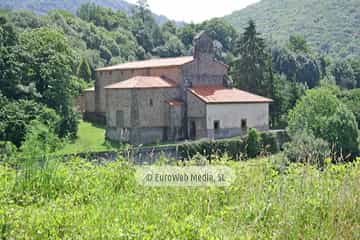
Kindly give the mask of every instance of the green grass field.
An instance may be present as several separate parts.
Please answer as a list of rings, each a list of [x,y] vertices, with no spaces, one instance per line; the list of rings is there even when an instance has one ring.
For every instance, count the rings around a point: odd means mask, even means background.
[[[62,154],[67,154],[83,152],[98,151],[103,151],[116,149],[120,147],[120,144],[112,143],[108,141],[105,141],[105,127],[96,125],[87,122],[81,121],[79,125],[78,138],[72,142],[66,143],[64,147],[57,153]]]
[[[347,164],[329,165],[321,171],[309,165],[293,164],[287,165],[279,164],[279,156],[242,162],[222,161],[214,159],[213,164],[228,165],[234,170],[237,180],[229,187],[145,187],[138,184],[134,176],[135,166],[123,160],[103,165],[96,165],[77,159],[64,163],[51,161],[46,164],[28,164],[17,170],[0,163],[0,239],[350,239],[360,239],[360,159],[356,162]]]

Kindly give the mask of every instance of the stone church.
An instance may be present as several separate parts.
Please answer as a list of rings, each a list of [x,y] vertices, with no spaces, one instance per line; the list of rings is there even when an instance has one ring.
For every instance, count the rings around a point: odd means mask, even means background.
[[[95,88],[85,90],[85,115],[104,119],[106,123],[106,138],[112,140],[134,144],[145,144],[188,139],[215,138],[224,138],[244,134],[248,128],[256,128],[262,130],[268,129],[269,123],[269,104],[273,100],[231,87],[231,83],[227,77],[228,66],[215,59],[213,41],[206,33],[202,32],[194,38],[194,56],[156,59],[126,63],[97,69],[96,74],[97,78]]]

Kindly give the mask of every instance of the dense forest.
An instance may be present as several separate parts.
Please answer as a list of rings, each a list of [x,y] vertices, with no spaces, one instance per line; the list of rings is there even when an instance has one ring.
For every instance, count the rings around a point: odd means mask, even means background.
[[[303,36],[316,51],[325,54],[329,54],[334,57],[341,58],[356,56],[360,54],[360,34],[359,30],[360,22],[360,1],[356,0],[328,0],[324,1],[312,0],[263,0],[242,10],[236,11],[232,14],[225,17],[224,19],[235,27],[238,31],[242,31],[249,19],[253,19],[257,23],[258,29],[268,39],[284,43],[288,40],[290,35],[297,34]]]
[[[321,86],[327,86],[355,115],[357,123],[360,123],[359,92],[356,88],[360,87],[360,56],[349,57],[345,60],[337,60],[326,54],[320,54],[300,35],[291,35],[284,45],[270,41],[260,34],[255,21],[249,21],[240,34],[228,23],[221,19],[214,19],[198,24],[186,24],[180,27],[170,21],[159,25],[155,20],[146,1],[141,0],[131,14],[88,3],[81,5],[75,15],[65,10],[53,10],[44,15],[40,15],[27,11],[18,11],[2,10],[0,24],[1,50],[0,61],[1,113],[0,140],[9,141],[18,146],[24,141],[31,122],[36,120],[38,124],[46,125],[61,138],[76,138],[79,115],[73,107],[73,100],[85,88],[93,85],[95,69],[102,66],[137,60],[162,57],[173,57],[192,54],[193,37],[200,31],[207,31],[214,40],[216,57],[230,66],[229,77],[235,86],[274,99],[271,109],[271,128],[286,128],[289,122],[288,112],[295,107],[296,103],[308,90]]]

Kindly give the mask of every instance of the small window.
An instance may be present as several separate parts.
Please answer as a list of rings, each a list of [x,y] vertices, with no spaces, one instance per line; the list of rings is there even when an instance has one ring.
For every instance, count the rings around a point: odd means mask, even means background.
[[[242,119],[241,122],[241,129],[245,131],[247,130],[247,119]]]
[[[151,106],[153,106],[153,101],[154,100],[150,99],[149,104]]]
[[[218,121],[214,121],[214,131],[217,132],[220,128],[220,121],[216,120]]]

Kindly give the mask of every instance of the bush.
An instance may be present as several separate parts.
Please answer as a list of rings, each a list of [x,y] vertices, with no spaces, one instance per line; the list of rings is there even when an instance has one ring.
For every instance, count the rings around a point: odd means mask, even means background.
[[[333,148],[333,156],[338,158],[339,154],[345,157],[354,155],[358,150],[359,141],[358,143],[359,133],[357,123],[354,114],[334,96],[330,90],[322,88],[307,91],[306,95],[299,100],[294,109],[289,112],[289,134],[293,137],[302,133],[312,135],[316,138],[320,138],[328,142]]]
[[[72,139],[75,139],[77,135],[78,130],[78,126],[80,119],[80,115],[71,109],[69,109],[63,113],[63,117],[59,123],[59,126],[57,130],[57,133],[61,138],[68,137]]]
[[[243,139],[231,139],[229,140],[220,140],[216,141],[212,140],[206,140],[197,142],[187,143],[182,144],[178,146],[178,151],[184,158],[189,159],[193,158],[195,155],[200,154],[204,156],[209,159],[214,155],[221,155],[228,154],[231,158],[235,160],[239,160],[243,158],[245,146]]]
[[[19,147],[24,139],[30,124],[33,120],[37,119],[50,127],[55,129],[58,125],[59,117],[54,110],[45,107],[41,104],[37,103],[33,101],[25,100],[20,100],[18,101],[9,101],[4,105],[0,107],[0,141],[9,141],[13,143],[18,147]]]
[[[198,153],[205,156],[208,159],[210,159],[212,155],[221,155],[227,154],[231,159],[238,160],[246,159],[248,157],[253,157],[257,156],[260,152],[264,152],[274,154],[280,151],[283,144],[289,140],[287,133],[283,131],[273,132],[265,132],[259,133],[255,130],[250,130],[249,132],[249,137],[241,139],[239,138],[219,140],[207,140],[182,144],[178,146],[178,151],[180,155],[187,159],[191,159],[193,157]],[[256,132],[255,142],[253,136],[250,136],[252,134],[254,134],[250,132]],[[255,147],[255,155],[251,153]]]
[[[250,129],[248,135],[246,139],[246,151],[247,155],[249,158],[253,158],[259,155],[261,148],[261,138],[259,132],[255,129],[251,128],[253,129]]]
[[[294,162],[299,162],[313,164],[322,167],[326,158],[330,156],[330,152],[331,152],[329,144],[325,140],[315,138],[313,135],[304,133],[303,134],[297,135],[293,137],[291,142],[285,144],[284,149],[284,154],[287,160]]]
[[[2,141],[0,141],[0,161],[4,161],[4,162],[9,160],[13,157],[16,152],[17,149],[15,145],[10,142]]]
[[[61,142],[55,133],[53,129],[50,128],[46,125],[37,120],[33,120],[30,124],[26,134],[25,140],[20,148],[21,152],[21,156],[24,158],[40,158],[54,152],[56,150],[61,146]]]

